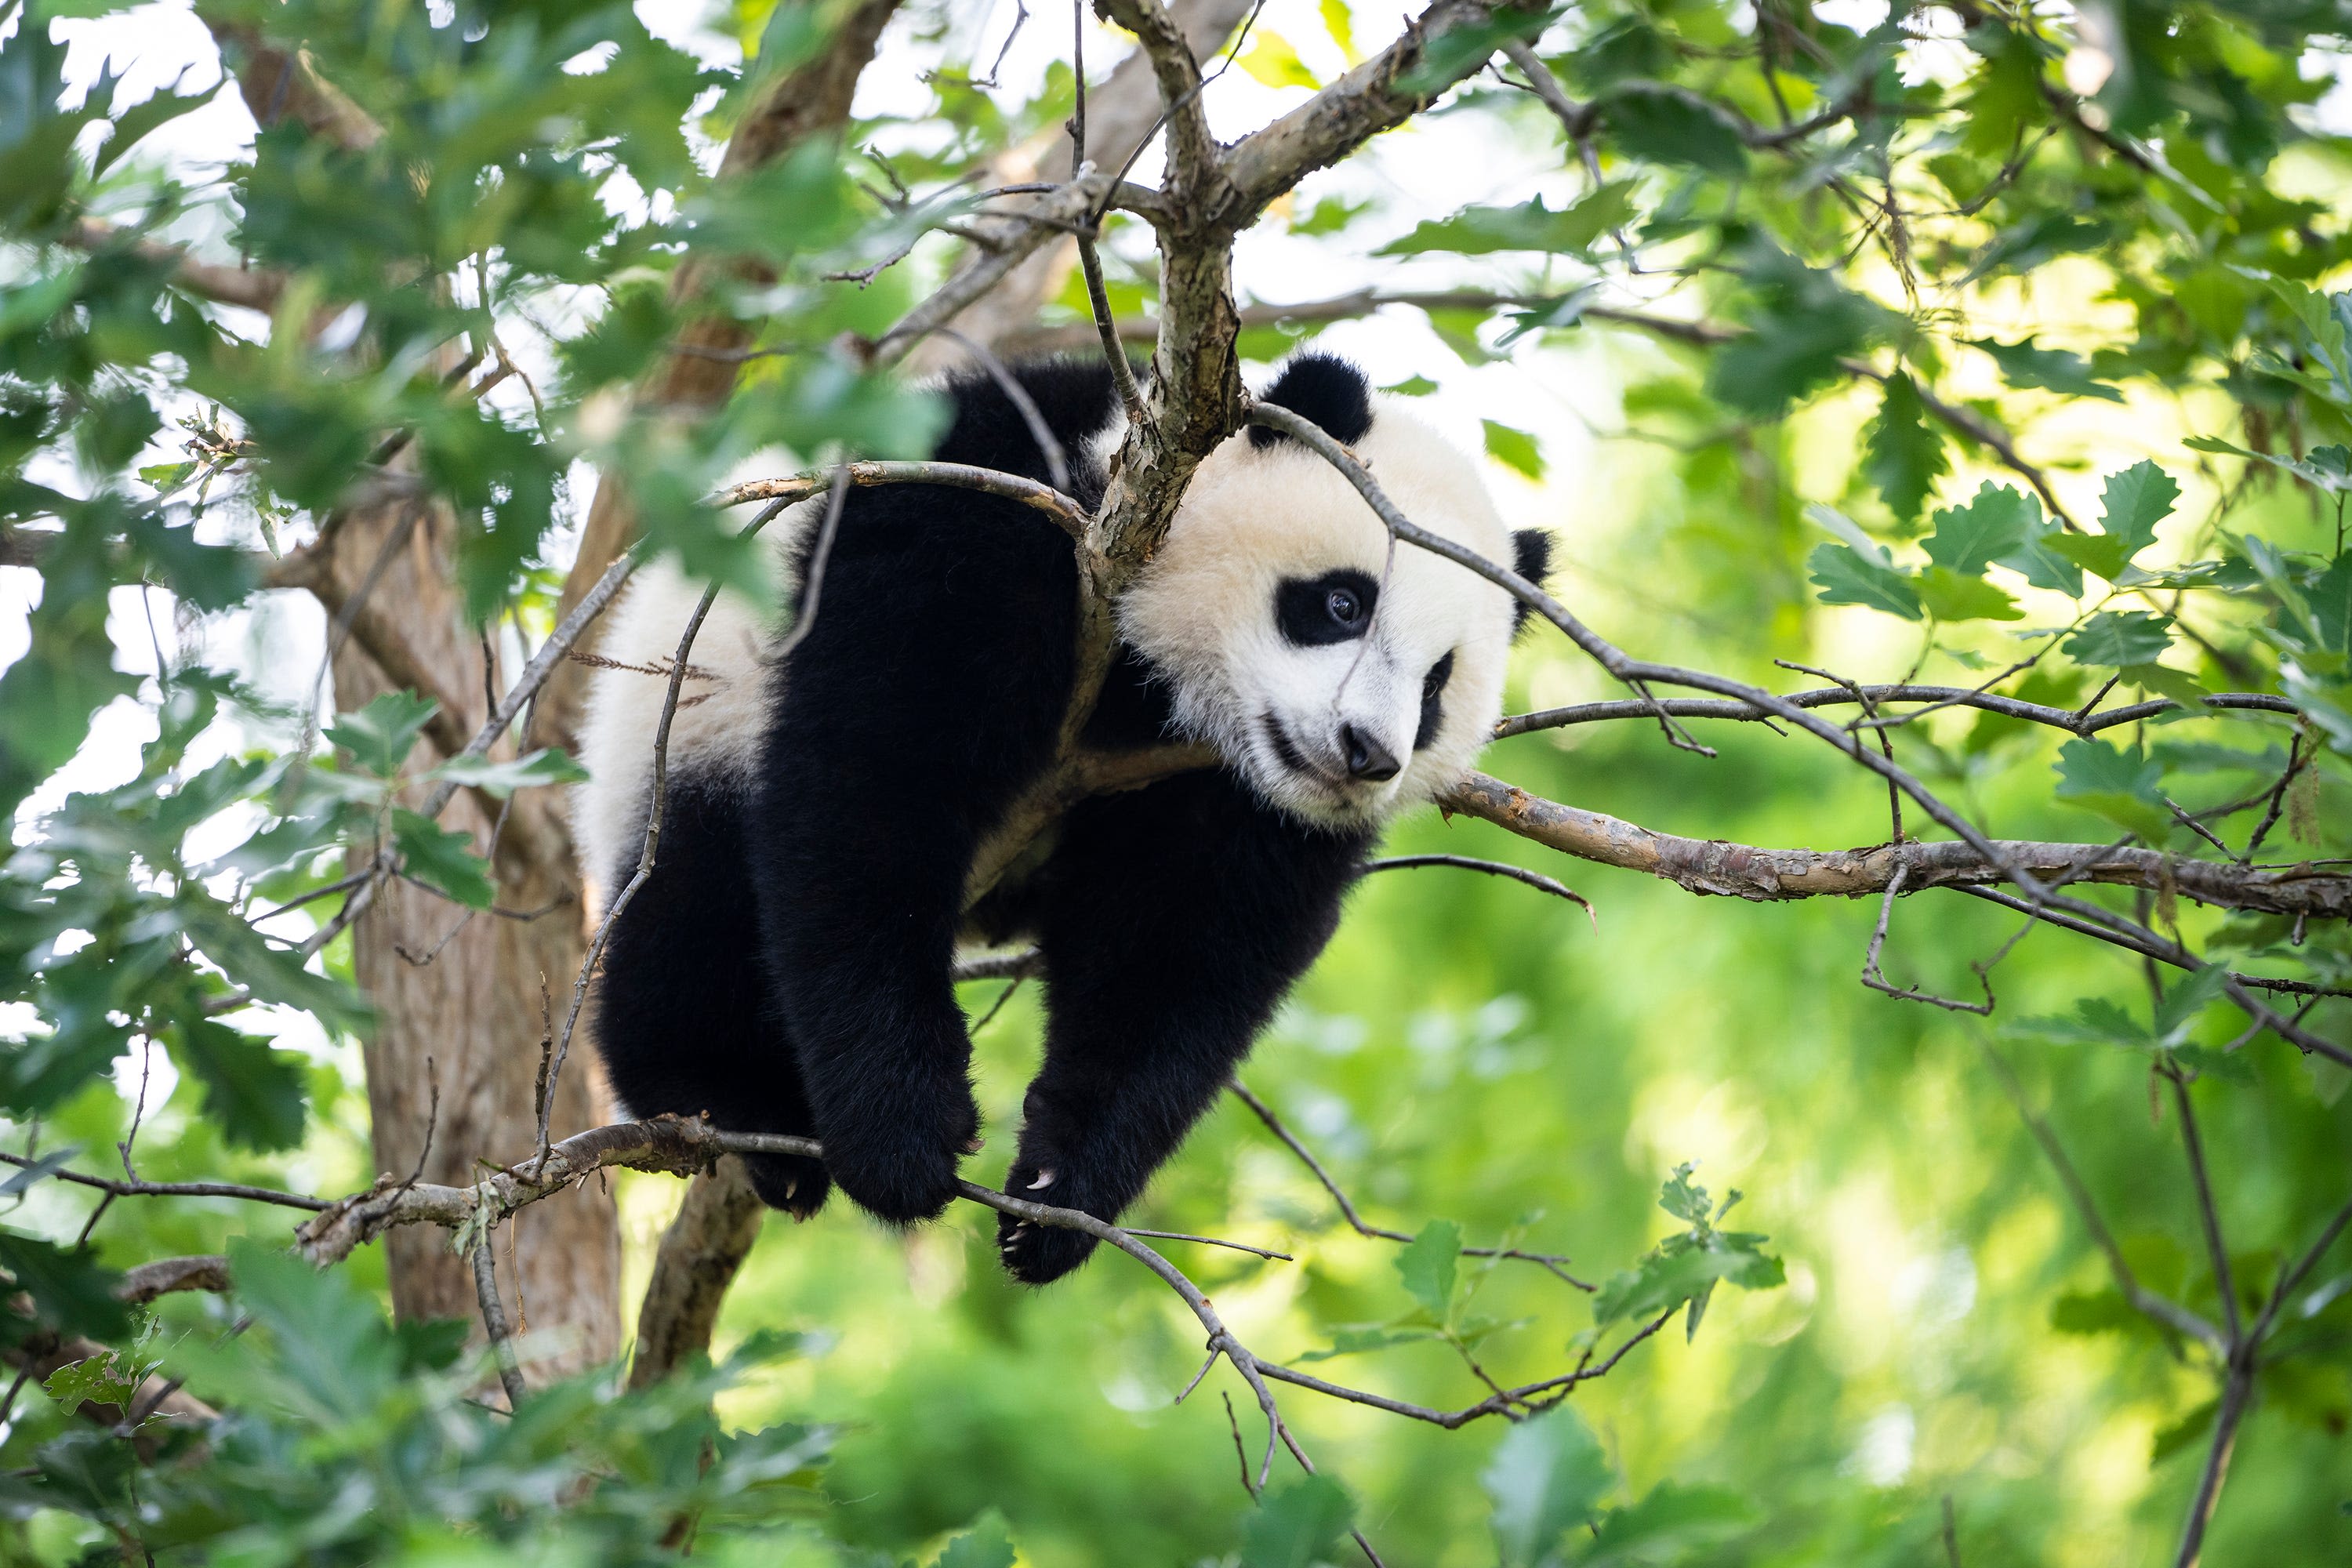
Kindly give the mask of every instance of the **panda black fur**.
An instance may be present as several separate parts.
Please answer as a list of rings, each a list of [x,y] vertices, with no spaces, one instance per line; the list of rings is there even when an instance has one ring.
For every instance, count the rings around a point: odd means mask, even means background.
[[[849,494],[807,637],[781,666],[761,657],[770,631],[743,603],[724,595],[698,635],[670,742],[671,769],[656,868],[614,925],[598,987],[594,1033],[616,1094],[635,1115],[708,1113],[721,1128],[818,1136],[829,1164],[766,1155],[747,1162],[763,1200],[805,1216],[837,1182],[864,1208],[900,1224],[937,1215],[978,1135],[965,1025],[949,976],[959,931],[1036,940],[1051,1020],[1007,1189],[1114,1219],[1185,1136],[1291,984],[1321,951],[1381,824],[1458,778],[1491,731],[1517,611],[1501,589],[1423,551],[1396,550],[1362,499],[1319,456],[1260,427],[1225,442],[1200,468],[1161,549],[1118,605],[1122,647],[1086,737],[1097,748],[1140,747],[1179,734],[1213,743],[1227,765],[1085,802],[1068,813],[1043,861],[963,914],[964,880],[978,845],[1052,757],[1073,676],[1076,577],[1066,536],[1024,505],[964,489],[893,485]],[[1543,534],[1506,531],[1471,462],[1342,360],[1297,357],[1266,394],[1356,448],[1408,516],[1536,579],[1549,559]],[[619,668],[598,675],[583,747],[593,778],[575,804],[587,871],[608,899],[634,870],[648,810],[652,739],[667,680]],[[1015,371],[1066,452],[1077,500],[1097,505],[1121,416],[1101,364],[1046,362]],[[950,381],[955,417],[935,457],[1046,479],[1045,462],[1021,413],[989,378]],[[673,573],[649,568],[616,610],[602,651],[623,665],[666,668],[698,594]],[[1012,1273],[1042,1283],[1078,1265],[1091,1238],[1006,1221],[999,1240]],[[772,524],[780,589],[795,597],[821,502]]]

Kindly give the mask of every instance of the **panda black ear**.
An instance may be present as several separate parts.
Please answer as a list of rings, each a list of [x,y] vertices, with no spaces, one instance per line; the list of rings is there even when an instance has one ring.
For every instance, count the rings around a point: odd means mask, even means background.
[[[1513,569],[1521,577],[1540,588],[1550,568],[1553,541],[1549,533],[1538,528],[1516,531],[1513,536],[1514,555]],[[1523,628],[1532,611],[1523,601],[1515,605],[1513,629],[1514,635]]]
[[[1339,442],[1351,446],[1364,438],[1371,423],[1370,386],[1366,373],[1348,360],[1324,353],[1305,353],[1293,357],[1263,396],[1263,401],[1282,406],[1314,423]],[[1287,437],[1264,426],[1253,426],[1248,433],[1254,449],[1263,450]]]

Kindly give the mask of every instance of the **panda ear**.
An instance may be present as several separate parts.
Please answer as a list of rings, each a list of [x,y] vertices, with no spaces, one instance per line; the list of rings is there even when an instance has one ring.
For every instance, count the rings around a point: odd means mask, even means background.
[[[1550,567],[1553,542],[1550,535],[1538,528],[1516,531],[1512,536],[1514,551],[1513,570],[1529,583],[1541,587]],[[1532,611],[1525,602],[1515,602],[1513,630],[1515,636],[1523,628]]]
[[[1349,361],[1325,353],[1307,353],[1294,356],[1263,396],[1263,401],[1282,406],[1315,424],[1341,444],[1352,445],[1361,440],[1371,425],[1370,385],[1364,372]],[[1263,450],[1288,437],[1264,426],[1253,426],[1248,434],[1254,449]]]

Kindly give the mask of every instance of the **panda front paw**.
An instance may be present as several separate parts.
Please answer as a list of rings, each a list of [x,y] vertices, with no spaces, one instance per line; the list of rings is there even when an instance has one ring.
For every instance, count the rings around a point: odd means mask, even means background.
[[[830,1176],[852,1200],[878,1218],[894,1225],[908,1225],[936,1218],[958,1194],[960,1158],[979,1147],[979,1117],[967,1086],[959,1079],[952,1093],[941,1091],[935,1105],[898,1108],[896,1114],[867,1119],[863,1128],[827,1128],[823,1138]]]
[[[1011,1276],[1029,1285],[1044,1285],[1070,1272],[1086,1261],[1097,1246],[1097,1238],[1082,1231],[1033,1221],[1000,1212],[998,1223],[999,1255]],[[1110,1223],[1121,1205],[1087,1192],[1081,1178],[1058,1167],[1052,1155],[1033,1157],[1025,1151],[1008,1175],[1005,1189],[1010,1195],[1043,1205],[1079,1209]]]

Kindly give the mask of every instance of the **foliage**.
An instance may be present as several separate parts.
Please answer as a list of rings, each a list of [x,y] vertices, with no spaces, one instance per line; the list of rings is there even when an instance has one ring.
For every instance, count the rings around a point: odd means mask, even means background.
[[[1239,1119],[1215,1118],[1156,1187],[1140,1222],[1295,1246],[1298,1268],[1219,1255],[1195,1274],[1301,1368],[1348,1356],[1400,1395],[1457,1404],[1685,1318],[1548,1413],[1454,1435],[1286,1403],[1337,1475],[1238,1492],[1221,1408],[1160,1409],[1198,1363],[1197,1334],[1114,1257],[1034,1300],[1003,1285],[977,1218],[889,1239],[844,1212],[772,1236],[730,1306],[728,1367],[634,1394],[595,1373],[539,1389],[513,1420],[475,1404],[485,1373],[445,1328],[384,1323],[373,1259],[320,1278],[253,1239],[236,1247],[236,1306],[121,1309],[118,1269],[265,1232],[223,1200],[92,1202],[60,1169],[354,1189],[372,1177],[353,1040],[371,1022],[335,932],[352,867],[410,877],[468,910],[497,901],[488,847],[421,811],[425,777],[501,799],[578,776],[562,752],[419,767],[433,700],[410,691],[316,715],[315,647],[270,641],[288,561],[364,498],[426,494],[446,509],[471,626],[543,637],[580,521],[582,466],[628,472],[649,552],[757,595],[752,550],[702,498],[743,458],[923,455],[937,404],[864,353],[946,268],[994,156],[1058,125],[1075,98],[1066,63],[992,90],[952,19],[924,13],[892,35],[893,110],[738,179],[713,154],[767,80],[824,47],[833,8],[744,1],[720,20],[751,58],[715,64],[652,34],[629,5],[219,0],[213,26],[290,43],[382,132],[361,145],[276,116],[225,169],[167,155],[174,129],[239,97],[194,75],[135,101],[112,64],[78,98],[62,39],[107,0],[0,3],[0,542],[32,608],[0,679],[0,1106],[28,1163],[0,1186],[8,1347],[78,1333],[110,1348],[20,1389],[5,1440],[11,1563],[152,1548],[161,1561],[631,1562],[676,1554],[817,1562],[1348,1561],[1351,1522],[1406,1562],[1832,1563],[1934,1560],[1948,1499],[1964,1561],[2141,1561],[2172,1553],[2233,1363],[2137,1307],[2115,1273],[2211,1322],[2272,1316],[2210,1554],[2217,1562],[2342,1554],[2352,1291],[2336,1251],[2289,1279],[2341,1203],[2347,1073],[2251,1022],[2224,976],[2257,973],[2291,1025],[2343,1047],[2352,955],[2344,922],[2201,909],[2166,889],[2066,888],[2196,955],[2176,971],[1950,893],[1901,901],[1885,961],[1949,994],[1997,978],[1994,1020],[1929,1011],[1852,984],[1870,912],[1811,902],[1752,909],[1596,869],[1597,934],[1484,879],[1375,878],[1252,1076],[1402,1245],[1335,1226],[1328,1197]],[[1530,37],[1560,104],[1479,76],[1418,127],[1307,184],[1263,227],[1412,307],[1411,335],[1357,338],[1400,394],[1468,400],[1499,491],[1547,509],[1570,561],[1554,592],[1630,649],[1766,681],[1777,658],[1853,680],[1983,689],[2059,713],[2141,712],[2095,734],[1956,704],[1851,731],[1998,836],[2322,869],[2352,853],[2352,147],[2326,103],[2352,34],[2341,4],[1852,6],[1605,0],[1540,18],[1512,13],[1463,47]],[[1496,752],[1514,783],[1662,830],[1741,843],[1868,842],[1932,832],[1840,750],[1723,724],[1706,762],[1630,727],[1551,731]],[[1271,8],[1210,102],[1257,124],[1355,62],[1387,19],[1328,0]],[[626,395],[709,316],[753,330],[735,396],[708,419],[631,408]],[[99,1426],[157,1365],[229,1413],[210,1428]],[[980,1041],[989,1120],[1009,1125],[1038,1019],[1026,994]],[[1623,695],[1556,642],[1529,642],[1513,688],[1529,708]],[[1160,282],[1143,226],[1112,216],[1104,241],[1115,307],[1149,314]],[[1414,138],[1532,158],[1432,192],[1402,179]],[[1490,1254],[1514,1246],[1614,1262],[1571,1334],[1555,1278]],[[1498,832],[1405,823],[1395,847],[1545,860]],[[264,310],[222,303],[173,261],[175,247],[276,288]],[[1691,1180],[1693,1156],[1749,1189],[1772,1250]],[[1250,316],[1244,354],[1280,354],[1323,318]],[[1543,379],[1577,387],[1589,434],[1548,415]],[[2181,1155],[2189,1113],[2218,1195],[2205,1202]],[[1083,322],[1075,288],[1044,328]]]

